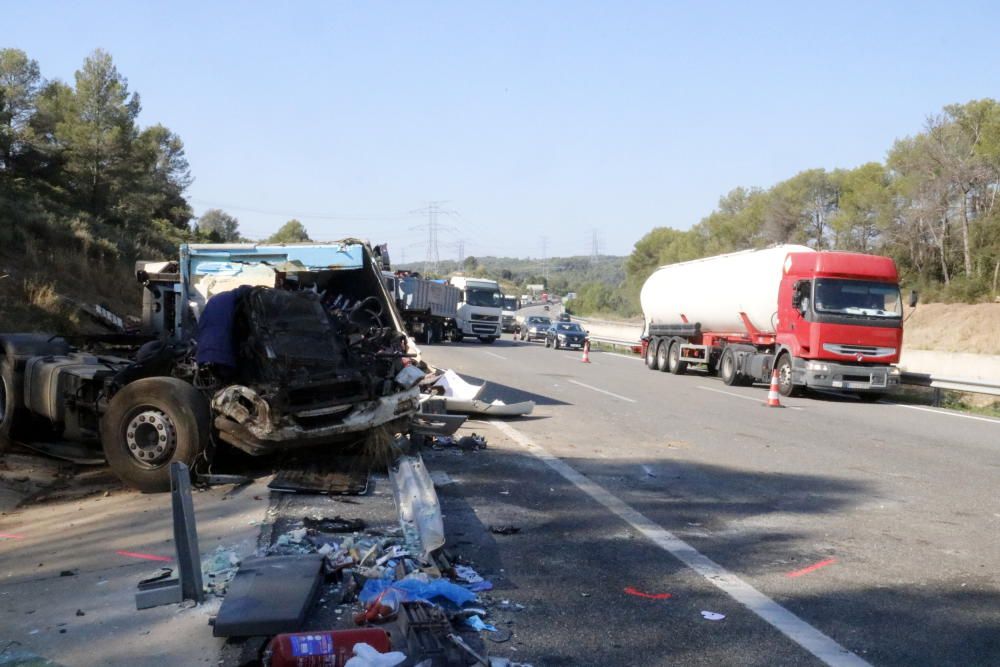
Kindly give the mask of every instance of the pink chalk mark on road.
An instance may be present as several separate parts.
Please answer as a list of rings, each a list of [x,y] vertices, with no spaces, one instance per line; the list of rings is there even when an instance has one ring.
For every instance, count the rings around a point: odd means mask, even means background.
[[[17,540],[24,539],[24,535],[5,533],[0,533],[0,539],[8,539]]]
[[[805,568],[787,573],[786,576],[793,578],[802,576],[837,562],[835,558],[831,558],[816,563]]]
[[[168,562],[172,560],[170,557],[162,556],[118,550],[115,553],[122,556],[146,560],[164,562]]]

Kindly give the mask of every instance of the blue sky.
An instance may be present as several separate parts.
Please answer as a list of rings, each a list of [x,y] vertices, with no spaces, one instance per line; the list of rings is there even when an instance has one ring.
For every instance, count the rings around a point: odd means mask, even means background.
[[[416,210],[436,199],[458,214],[441,220],[453,229],[440,233],[441,257],[454,257],[461,238],[469,255],[540,256],[545,236],[549,255],[589,254],[595,229],[604,253],[627,254],[638,239],[655,226],[689,227],[711,211],[720,196],[737,185],[767,186],[810,167],[848,167],[883,158],[895,139],[919,131],[927,116],[949,103],[1000,96],[997,37],[1000,3],[844,2],[837,3],[440,1],[436,2],[56,2],[1,0],[2,46],[22,48],[40,63],[44,76],[68,80],[93,48],[108,50],[143,102],[142,124],[163,123],[183,137],[195,180],[188,193],[196,212],[218,206],[239,217],[245,235],[265,237],[290,217],[299,217],[315,239],[352,235],[390,242],[395,259],[420,260],[427,253]]]

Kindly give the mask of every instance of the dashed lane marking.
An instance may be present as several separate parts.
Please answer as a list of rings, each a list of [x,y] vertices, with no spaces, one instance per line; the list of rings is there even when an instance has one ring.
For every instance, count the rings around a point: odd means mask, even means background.
[[[635,400],[606,390],[571,379],[567,381],[577,385],[600,393],[605,394],[624,401],[633,403],[637,402]]]
[[[672,555],[814,656],[831,667],[870,667],[869,663],[840,645],[835,641],[741,579],[699,552],[689,544],[663,528],[599,485],[592,481],[511,426],[501,421],[493,420],[491,424],[542,461],[582,491],[643,534],[656,545]]]
[[[501,360],[507,360],[507,358],[501,355],[494,353],[490,351],[485,351],[485,354],[492,356]]]

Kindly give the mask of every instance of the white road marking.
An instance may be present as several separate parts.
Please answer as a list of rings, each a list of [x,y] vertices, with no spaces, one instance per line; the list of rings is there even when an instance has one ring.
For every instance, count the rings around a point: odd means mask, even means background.
[[[656,545],[672,555],[814,656],[831,667],[870,667],[869,663],[846,649],[832,639],[741,579],[699,552],[689,544],[663,528],[599,485],[578,472],[568,464],[532,441],[526,436],[505,422],[493,420],[491,424],[530,452],[582,491],[643,534]]]
[[[1000,420],[991,418],[959,413],[927,407],[918,406],[895,403],[893,405],[900,407],[934,413],[949,416],[970,419],[980,421],[984,421],[989,423],[1000,424]]]
[[[568,382],[602,393],[627,402],[635,403],[635,400],[627,397],[592,386],[569,378]]]
[[[698,388],[701,389],[734,397],[755,402],[763,406],[764,402],[754,397],[747,396],[740,394],[717,389],[715,388],[699,385]],[[784,406],[790,409],[797,410],[802,410],[803,408],[796,406]]]
[[[507,360],[507,358],[498,354],[494,353],[490,351],[485,351],[485,354],[489,355],[502,360]]]

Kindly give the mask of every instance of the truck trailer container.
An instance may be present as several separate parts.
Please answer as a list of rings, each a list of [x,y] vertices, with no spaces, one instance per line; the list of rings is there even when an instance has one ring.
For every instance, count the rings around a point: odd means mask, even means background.
[[[417,274],[400,271],[395,273],[383,272],[386,284],[393,296],[408,333],[416,339],[426,343],[440,342],[454,336],[461,290],[443,281],[426,279]]]
[[[780,394],[788,397],[808,388],[855,393],[863,400],[876,400],[899,385],[898,363],[902,340],[902,308],[896,267],[891,258],[856,253],[821,251],[798,245],[781,245],[765,249],[745,251],[663,266],[656,270],[643,285],[640,296],[645,321],[641,348],[648,368],[681,375],[692,365],[720,376],[727,385],[745,385],[768,381],[773,370],[778,370]],[[909,300],[916,305],[915,291]]]

